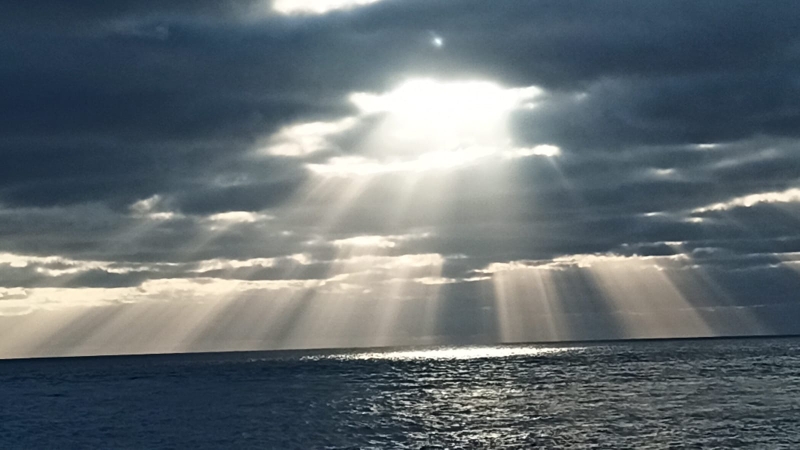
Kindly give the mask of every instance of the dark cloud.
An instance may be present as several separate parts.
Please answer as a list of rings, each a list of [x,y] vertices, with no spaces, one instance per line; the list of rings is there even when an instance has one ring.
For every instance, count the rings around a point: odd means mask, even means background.
[[[440,283],[442,320],[436,335],[444,341],[469,342],[499,338],[487,269],[492,263],[562,264],[552,275],[573,338],[623,337],[626,318],[591,269],[574,262],[587,255],[664,263],[665,278],[675,283],[715,333],[733,332],[735,307],[745,306],[765,329],[796,332],[797,305],[793,302],[800,278],[794,254],[800,251],[798,196],[789,191],[800,187],[800,27],[800,9],[795,2],[712,1],[586,2],[573,1],[389,0],[328,14],[283,16],[271,11],[269,1],[0,2],[0,284],[0,300],[17,302],[38,289],[115,288],[147,291],[146,282],[240,282],[245,300],[226,311],[229,323],[254,322],[246,311],[276,294],[257,282],[318,282],[286,313],[288,318],[269,338],[283,345],[311,310],[315,296],[358,286],[357,277],[410,280],[409,302],[421,302],[424,283]],[[384,93],[412,76],[445,80],[490,80],[508,88],[536,86],[543,90],[532,107],[514,110],[509,122],[511,146],[553,145],[561,149],[557,156],[497,154],[446,170],[379,170],[364,182],[316,175],[310,166],[355,157],[374,164],[396,164],[408,155],[381,155],[387,113],[363,117],[350,126],[306,138],[316,150],[304,155],[270,155],[271,136],[297,123],[336,122],[360,113],[348,98],[354,92]],[[104,306],[76,324],[118,320],[136,307]],[[355,270],[342,261],[367,256],[405,261],[406,266],[372,262]],[[401,259],[442,254],[439,271]],[[400,315],[416,323],[425,303],[416,303]],[[336,240],[365,236],[384,236],[360,246]],[[712,296],[693,288],[704,283],[719,286]],[[440,49],[430,43],[433,33],[444,40]],[[399,335],[412,336],[416,328],[408,324]],[[273,263],[241,261],[273,258]],[[361,305],[362,315],[377,307]]]

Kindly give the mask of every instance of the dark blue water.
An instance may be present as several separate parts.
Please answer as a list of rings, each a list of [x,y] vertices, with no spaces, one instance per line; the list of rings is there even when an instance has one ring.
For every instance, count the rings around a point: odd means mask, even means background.
[[[800,339],[767,339],[636,342],[560,347],[521,346],[454,348],[385,352],[220,354],[0,361],[0,449],[92,448],[279,448],[671,448],[800,448]]]

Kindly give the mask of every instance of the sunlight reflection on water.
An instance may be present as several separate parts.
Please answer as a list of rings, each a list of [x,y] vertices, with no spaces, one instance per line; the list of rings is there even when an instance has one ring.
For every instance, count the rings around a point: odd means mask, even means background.
[[[394,360],[398,361],[421,360],[463,360],[512,357],[517,356],[534,356],[554,354],[576,351],[582,349],[578,347],[534,347],[530,346],[524,347],[500,346],[476,346],[474,347],[440,347],[428,349],[419,349],[388,351],[375,351],[328,355],[318,355],[302,358],[308,360],[330,359],[339,360]]]

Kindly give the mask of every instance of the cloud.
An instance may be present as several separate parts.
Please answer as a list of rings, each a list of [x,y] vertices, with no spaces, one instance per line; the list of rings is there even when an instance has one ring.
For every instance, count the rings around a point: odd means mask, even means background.
[[[276,11],[282,14],[323,14],[334,10],[345,9],[368,5],[381,0],[274,0],[271,7]]]
[[[711,211],[723,211],[738,207],[743,207],[748,208],[760,203],[796,203],[800,202],[800,189],[796,188],[792,188],[782,192],[768,192],[748,195],[731,199],[725,202],[717,203],[696,209],[692,212],[701,213]]]
[[[264,150],[269,155],[294,157],[303,156],[329,148],[329,142],[325,137],[343,132],[355,125],[355,119],[349,117],[333,122],[315,122],[292,125],[283,128],[270,139],[275,142]]]
[[[741,328],[799,332],[785,317],[797,317],[797,229],[800,212],[800,111],[797,107],[800,36],[794,3],[729,2],[723,15],[716,2],[584,2],[386,1],[176,1],[3,3],[0,34],[0,271],[3,324],[44,323],[25,337],[30,353],[46,351],[35,343],[48,332],[65,338],[59,352],[95,351],[118,325],[160,324],[162,342],[142,343],[142,349],[225,348],[225,338],[276,347],[338,342],[343,344],[602,337],[648,334],[642,322],[662,334],[725,333]],[[660,297],[660,306],[633,304],[626,297]],[[257,315],[270,318],[274,334],[258,332]],[[219,332],[214,319],[237,331]]]

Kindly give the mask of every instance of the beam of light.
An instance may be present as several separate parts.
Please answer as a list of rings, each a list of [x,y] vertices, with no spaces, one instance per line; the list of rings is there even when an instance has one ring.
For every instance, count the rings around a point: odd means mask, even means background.
[[[161,329],[162,334],[161,339],[168,347],[169,352],[189,351],[195,342],[215,324],[223,313],[240,296],[251,288],[247,282],[214,280],[208,286],[198,287],[191,285],[195,282],[183,280],[166,280],[163,290],[167,291],[180,292],[184,295],[199,291],[203,293],[202,297],[188,304],[184,311],[180,316],[168,321],[169,329]],[[114,329],[113,323],[104,325],[96,335],[102,336],[102,332]],[[125,322],[135,321],[135,318],[125,318]]]
[[[399,178],[396,204],[410,204],[412,199],[419,200],[418,186],[426,185],[426,201],[431,202],[430,192],[436,192],[436,198],[448,201],[447,178],[440,175],[469,167],[498,163],[504,160],[527,157],[556,158],[561,152],[557,146],[545,144],[524,148],[514,147],[508,127],[509,116],[515,110],[530,104],[543,93],[538,87],[506,88],[488,81],[440,81],[432,79],[410,79],[390,91],[381,93],[357,92],[350,95],[350,101],[361,111],[353,120],[362,121],[378,119],[371,127],[371,131],[354,145],[363,151],[356,155],[335,155],[324,160],[306,164],[313,177],[293,203],[300,207],[309,201],[316,201],[329,213],[322,221],[328,228],[345,216],[353,204],[378,181],[385,181],[385,176],[396,174]],[[334,124],[345,123],[347,127],[353,127],[352,122],[330,121],[324,126],[314,126],[315,131],[325,129],[325,139],[333,138],[340,132]],[[280,132],[281,146],[307,146],[302,139],[286,140],[288,133]],[[335,143],[316,140],[321,134],[315,134],[313,148],[336,148]],[[400,218],[405,213],[399,210],[389,215]]]
[[[709,336],[713,331],[691,303],[684,296],[654,258],[602,256],[589,255],[577,259],[576,263],[587,270],[607,300],[621,315],[628,334],[632,337]]]
[[[534,157],[550,158],[560,156],[559,147],[544,144],[523,148],[513,146],[508,126],[509,115],[517,108],[528,107],[542,92],[536,87],[507,89],[491,82],[475,81],[442,82],[430,79],[412,79],[385,93],[354,93],[349,97],[361,114],[340,120],[289,125],[270,138],[271,146],[262,151],[275,156],[302,157],[325,150],[337,151],[335,140],[342,133],[367,120],[376,124],[354,147],[366,150],[357,155],[337,155],[306,165],[312,176],[291,202],[297,223],[316,223],[319,235],[325,237],[376,184],[395,184],[386,204],[395,206],[394,212],[387,211],[385,225],[390,229],[405,217],[407,205],[415,204],[417,209],[442,210],[451,199],[447,189],[448,178],[439,175],[486,161],[497,163],[510,159]],[[386,345],[412,335],[430,336],[436,333],[440,311],[439,290],[449,281],[441,277],[443,258],[439,255],[414,255],[394,256],[399,237],[366,235],[330,241],[336,253],[326,279],[316,288],[287,329],[285,340],[295,346],[306,347],[337,342],[341,345],[351,344],[355,329],[370,337],[368,345]],[[424,299],[424,319],[409,324],[409,308],[419,298]],[[420,204],[420,186],[425,186],[424,201]],[[426,207],[433,200],[440,203],[436,208]]]
[[[168,227],[179,221],[188,219],[181,214],[166,209],[163,198],[159,195],[155,195],[148,198],[139,200],[130,205],[128,213],[124,219],[126,222],[115,236],[109,240],[105,249],[108,254],[122,254],[127,255],[136,254],[139,250],[141,242],[164,227]]]
[[[299,347],[345,345],[384,345],[436,334],[440,312],[440,288],[451,280],[441,277],[445,258],[439,254],[403,254],[404,237],[395,235],[330,238],[334,225],[364,193],[391,174],[399,184],[385,203],[400,208],[413,204],[432,210],[442,209],[454,194],[447,189],[449,180],[439,175],[486,161],[533,157],[551,158],[561,153],[557,147],[542,145],[519,149],[512,145],[506,122],[512,111],[535,99],[542,92],[534,87],[509,89],[484,81],[446,82],[427,80],[410,80],[387,93],[354,93],[351,99],[361,113],[333,121],[300,123],[281,128],[258,151],[273,157],[302,159],[338,150],[334,138],[380,116],[376,129],[358,144],[369,151],[358,161],[330,158],[319,166],[308,165],[313,177],[290,209],[315,212],[311,222],[335,251],[327,278],[307,280],[284,274],[287,279],[254,281],[239,278],[266,268],[278,268],[295,256],[233,260],[201,256],[213,252],[218,239],[243,227],[268,227],[274,217],[259,212],[231,211],[202,217],[188,216],[169,209],[169,201],[157,195],[132,203],[129,213],[130,224],[112,245],[135,249],[140,240],[181,220],[196,226],[179,252],[180,262],[175,266],[154,268],[163,279],[151,279],[134,288],[96,289],[40,288],[6,294],[25,297],[2,301],[10,314],[28,313],[23,326],[1,336],[19,347],[5,351],[46,352],[51,342],[67,335],[73,353],[101,353],[110,349],[122,352],[199,350],[211,345],[208,336],[234,337],[250,344],[268,342],[276,347]],[[39,261],[46,275],[65,279],[94,269],[108,272],[150,270],[155,267],[100,262],[54,267]],[[310,261],[302,253],[287,267],[300,267]],[[16,301],[35,306],[41,314],[20,310]],[[388,230],[405,212],[385,216]],[[222,324],[240,324],[237,330],[221,329]],[[151,337],[133,334],[138,328]]]
[[[292,199],[281,211],[282,216],[291,223],[304,224],[314,224],[320,233],[324,233],[333,227],[347,214],[350,209],[365,192],[372,181],[372,176],[355,177],[329,176],[314,176],[296,192]]]
[[[768,332],[764,324],[760,322],[747,308],[740,307],[735,304],[730,294],[719,284],[713,278],[703,266],[697,263],[691,253],[686,250],[683,242],[664,242],[686,263],[683,270],[674,270],[669,272],[673,281],[687,299],[696,299],[697,303],[695,306],[698,312],[717,334],[725,335],[738,334],[764,334]],[[713,305],[711,309],[706,305]]]
[[[524,149],[514,148],[507,122],[511,112],[541,95],[542,91],[536,87],[506,88],[488,81],[439,81],[431,79],[411,79],[384,93],[359,92],[351,94],[350,99],[361,112],[361,118],[379,116],[380,120],[357,146],[366,150],[359,155],[337,156],[307,165],[316,180],[348,179],[350,186],[341,189],[346,193],[337,201],[328,203],[332,216],[342,217],[356,198],[373,185],[373,180],[383,180],[386,175],[395,174],[399,177],[396,205],[409,205],[413,200],[420,201],[418,187],[424,185],[427,190],[424,201],[429,203],[435,198],[446,203],[452,194],[448,190],[449,178],[441,175],[477,165],[495,164],[505,159],[524,157],[552,157],[560,154],[560,149],[551,145],[541,145]],[[406,212],[399,210],[389,215],[393,217],[403,217]],[[333,183],[330,181],[315,181],[320,185]],[[441,204],[431,210],[443,210]]]
[[[34,288],[11,293],[16,298],[0,303],[0,315],[19,314],[22,326],[0,333],[10,345],[0,347],[1,355],[30,356],[46,354],[60,348],[55,354],[93,354],[113,352],[130,353],[197,350],[193,343],[212,326],[233,300],[249,292],[276,293],[283,291],[296,292],[307,288],[313,281],[286,280],[251,282],[240,280],[222,280],[218,278],[174,279],[163,274],[172,272],[190,276],[192,272],[257,270],[264,267],[275,267],[288,261],[301,265],[309,262],[307,256],[300,254],[279,258],[258,258],[247,260],[200,260],[194,268],[192,263],[136,263],[78,260],[56,256],[47,257],[6,254],[0,256],[0,265],[35,268],[36,272],[48,278],[49,288]],[[164,279],[147,281],[136,288],[64,288],[70,280],[92,271],[103,271],[110,274],[127,274],[135,272],[161,272]],[[213,215],[196,222],[212,235],[223,233],[230,227],[272,219],[261,214],[245,212],[232,212]],[[135,203],[132,207],[134,226],[120,234],[120,239],[140,236],[139,230],[163,224],[162,220],[151,217],[156,200]],[[193,254],[202,248],[191,245],[188,251]],[[250,348],[258,348],[258,341],[253,341]],[[27,308],[21,309],[15,303],[24,303]]]
[[[236,293],[243,289],[271,289],[286,282],[268,282],[255,285],[232,281],[223,286],[213,280],[174,280],[148,281],[137,287],[102,288],[68,287],[72,279],[94,272],[122,275],[138,272],[159,272],[177,269],[187,270],[187,264],[169,263],[146,263],[82,260],[56,256],[42,256],[3,254],[0,258],[0,265],[16,269],[27,268],[44,277],[46,286],[3,292],[3,300],[0,304],[0,315],[17,315],[19,326],[7,327],[0,335],[4,344],[0,346],[0,356],[32,356],[50,354],[72,355],[116,352],[127,353],[187,350],[187,343],[206,322],[213,321],[226,292]],[[128,239],[139,238],[142,233],[164,224],[164,220],[154,216],[158,197],[134,203],[131,208],[132,214],[129,218],[132,226],[124,229],[113,245],[131,244]],[[211,217],[209,224],[251,222],[252,216],[237,213]],[[166,313],[176,309],[165,304],[165,300],[184,305],[173,314]],[[184,301],[188,297],[203,298],[199,301]]]
[[[203,326],[194,331],[186,344],[201,348],[215,345],[215,340],[224,342],[231,341],[231,329],[237,330],[235,334],[239,348],[285,348],[286,344],[280,337],[282,327],[292,327],[292,314],[302,298],[319,285],[321,281],[313,279],[301,280],[305,266],[317,262],[305,254],[296,254],[287,257],[271,258],[244,261],[233,264],[229,261],[224,261],[228,271],[236,270],[241,279],[247,279],[260,267],[281,268],[278,280],[292,280],[271,292],[255,291],[229,294],[226,302],[209,314],[210,320],[205,320]],[[250,267],[243,273],[238,273],[240,263]]]
[[[249,324],[253,327],[245,330],[238,326],[229,335],[247,338],[251,348],[259,348],[260,338],[264,325],[285,320],[283,299],[291,298],[316,284],[314,280],[245,281],[202,278],[151,280],[136,288],[92,288],[58,289],[36,288],[28,292],[27,301],[58,299],[58,306],[53,308],[39,308],[19,317],[18,326],[0,331],[0,356],[30,356],[50,354],[90,354],[194,351],[223,349],[236,343],[221,341],[216,344],[205,342],[203,347],[198,345],[226,313],[237,307],[239,299],[243,297],[261,297],[261,301],[248,303],[248,310],[263,312],[260,320]]]
[[[648,257],[608,255],[575,255],[557,258],[551,261],[496,263],[489,266],[484,272],[491,275],[494,288],[495,314],[501,342],[516,342],[535,339],[544,340],[559,340],[581,338],[574,328],[583,324],[575,312],[587,312],[593,302],[600,302],[601,310],[592,310],[591,314],[610,317],[620,333],[620,337],[643,337],[708,336],[717,333],[758,333],[764,329],[745,309],[733,305],[725,292],[684,254],[680,253],[673,256]],[[582,295],[566,294],[565,288],[578,284],[576,276],[584,273],[589,284]],[[567,306],[567,302],[575,302],[576,297],[585,304]],[[699,299],[695,305],[687,298]]]
[[[105,314],[127,299],[136,300],[136,289],[132,288],[34,288],[27,291],[23,299],[26,304],[33,306],[31,310],[16,318],[14,326],[0,330],[0,357],[23,357],[51,355],[95,354],[102,351],[102,344],[93,350],[85,353],[79,348],[82,341],[92,336],[97,326],[109,319],[111,315]]]
[[[58,335],[58,331],[66,328],[87,311],[83,308],[78,307],[49,314],[44,310],[40,309],[28,311],[14,319],[10,326],[0,328],[0,357],[25,357],[47,355],[48,351],[36,351],[42,349],[46,343]],[[1,320],[4,315],[0,315]]]
[[[491,273],[494,290],[495,311],[500,341],[507,343],[533,340],[552,341],[562,340],[568,337],[568,327],[561,320],[563,312],[560,307],[560,298],[551,276],[552,271],[517,263],[494,263],[487,268],[487,273]]]
[[[298,14],[324,14],[332,11],[348,9],[367,5],[379,2],[381,0],[273,0],[272,5],[272,9],[278,13],[287,15]]]
[[[330,242],[337,249],[326,279],[316,288],[316,293],[289,332],[287,339],[293,346],[310,347],[335,343],[340,346],[356,345],[381,346],[401,341],[415,335],[424,335],[425,330],[416,329],[410,332],[417,324],[410,323],[408,307],[422,301],[427,305],[438,302],[439,287],[419,280],[439,277],[444,260],[439,254],[419,254],[391,255],[398,243],[407,237],[401,236],[356,236]]]
[[[241,211],[229,211],[210,215],[205,217],[191,217],[193,228],[190,230],[187,241],[174,252],[182,260],[196,260],[201,253],[211,253],[218,240],[227,234],[241,229],[255,227],[267,231],[270,223],[276,218],[272,215],[259,212]]]
[[[166,345],[172,345],[171,351],[180,351],[197,350],[196,344],[217,325],[221,317],[236,309],[242,298],[256,297],[259,301],[247,304],[252,308],[258,307],[267,314],[261,317],[263,326],[269,323],[270,315],[281,314],[281,300],[313,287],[317,284],[317,280],[300,280],[290,279],[253,281],[217,279],[147,281],[142,287],[161,296],[182,299],[187,308],[179,315],[166,323],[166,330],[162,331]],[[237,328],[235,335],[250,338],[258,335],[261,327],[253,329]]]
[[[440,279],[444,260],[440,255],[436,254],[427,256],[424,265],[416,265],[404,264],[392,273],[392,278],[383,281],[381,288],[380,296],[389,301],[385,304],[381,303],[378,307],[376,326],[377,334],[376,346],[383,346],[391,345],[398,335],[402,335],[401,326],[408,327],[412,324],[403,323],[403,318],[408,315],[406,310],[411,303],[409,299],[422,298],[425,303],[425,317],[422,329],[415,329],[413,334],[424,336],[434,334],[438,312],[439,292],[441,285],[430,281]]]

